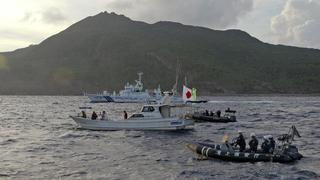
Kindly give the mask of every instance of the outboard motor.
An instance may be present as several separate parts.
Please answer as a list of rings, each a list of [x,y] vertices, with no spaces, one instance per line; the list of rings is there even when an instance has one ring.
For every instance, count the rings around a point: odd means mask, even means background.
[[[281,140],[283,144],[282,147],[281,145],[279,150],[283,152],[282,153],[288,156],[294,160],[298,160],[302,158],[303,156],[298,152],[298,148],[290,143],[295,140],[294,139],[295,136],[300,137],[302,137],[301,136],[294,125],[288,130],[290,131],[286,134],[281,135],[278,139],[280,142]]]
[[[231,121],[236,121],[236,116],[235,115],[231,115],[230,118]]]
[[[298,148],[296,146],[292,145],[286,145],[284,148],[283,153],[288,155],[290,157],[295,160],[298,160],[302,158],[303,156],[298,152]]]
[[[229,117],[231,121],[236,121],[236,116],[235,115],[236,111],[234,110],[230,110],[230,108],[229,108],[225,110],[225,116]]]

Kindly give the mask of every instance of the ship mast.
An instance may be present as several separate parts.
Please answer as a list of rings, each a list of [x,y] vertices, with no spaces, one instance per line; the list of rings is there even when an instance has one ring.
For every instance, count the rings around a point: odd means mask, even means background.
[[[138,72],[140,73],[137,73],[139,77],[139,82],[142,82],[142,78],[143,72]]]
[[[137,81],[136,79],[136,83],[135,88],[139,91],[137,92],[141,92],[143,90],[143,86],[142,79],[143,72],[138,72],[140,73],[137,73],[139,77]]]
[[[172,90],[173,95],[177,95],[178,94],[177,90],[178,84],[179,75],[181,68],[178,57],[177,59],[176,72],[176,80]]]

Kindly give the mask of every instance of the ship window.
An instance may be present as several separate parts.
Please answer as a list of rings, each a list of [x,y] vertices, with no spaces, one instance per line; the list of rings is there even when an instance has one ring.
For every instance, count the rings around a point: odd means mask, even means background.
[[[148,107],[144,107],[142,111],[143,112],[153,112],[155,110],[154,107],[150,106],[146,106]]]
[[[145,117],[141,114],[133,114],[131,117],[135,118],[140,117]]]
[[[155,110],[154,107],[150,106],[149,109],[150,112],[153,112]]]

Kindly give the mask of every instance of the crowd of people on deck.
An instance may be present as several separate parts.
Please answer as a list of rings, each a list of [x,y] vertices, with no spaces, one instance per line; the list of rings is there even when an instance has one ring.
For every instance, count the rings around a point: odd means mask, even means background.
[[[218,110],[214,113],[213,111],[208,112],[210,111],[206,110],[205,110],[204,115],[207,116],[214,116],[221,117],[221,112],[222,111]],[[232,110],[228,107],[225,111],[227,113],[236,113],[236,111]]]
[[[221,111],[219,110],[214,113],[215,112],[211,111],[210,112],[207,110],[205,110],[205,116],[212,116],[216,115],[217,117],[221,117]]]
[[[263,137],[263,141],[261,145],[262,152],[265,153],[271,153],[271,155],[274,151],[276,143],[272,136],[273,135],[267,135]],[[239,147],[239,151],[242,152],[247,152],[246,149],[246,142],[242,131],[238,131],[238,135],[239,134],[234,143],[230,144],[236,147],[240,146]],[[256,133],[251,133],[250,136],[251,138],[248,144],[249,144],[249,152],[253,153],[257,152],[259,142],[255,134]]]
[[[103,120],[107,120],[106,111],[102,111],[102,113],[100,112],[98,117],[98,114],[94,111],[93,111],[91,117],[92,120],[96,120],[98,119]],[[87,118],[86,112],[85,111],[81,111],[81,117],[83,118]]]
[[[102,114],[101,111],[99,115],[100,116],[98,116],[96,112],[94,111],[93,110],[91,117],[92,120],[99,120],[97,119],[103,120],[107,120],[107,118],[106,111],[102,111]],[[86,112],[85,111],[81,111],[81,117],[83,118],[87,118]],[[128,115],[126,111],[124,111],[123,114],[124,119],[127,119],[128,117]],[[101,116],[100,117],[100,118],[98,117]]]

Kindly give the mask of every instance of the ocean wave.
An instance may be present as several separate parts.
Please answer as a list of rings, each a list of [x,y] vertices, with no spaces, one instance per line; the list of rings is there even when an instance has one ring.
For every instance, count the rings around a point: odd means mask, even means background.
[[[65,139],[70,138],[77,138],[86,136],[89,134],[82,134],[72,131],[68,131],[70,132],[66,132],[60,135],[59,138]]]
[[[6,139],[4,140],[0,140],[0,145],[6,145],[15,143],[18,141],[15,139]]]
[[[59,177],[62,177],[63,178],[71,176],[80,176],[78,175],[82,176],[87,174],[87,172],[83,171],[74,171],[76,172],[71,172],[63,174]]]
[[[299,170],[301,171],[297,171],[296,174],[295,172],[296,178],[300,179],[302,178],[311,179],[320,178],[320,175],[319,175],[316,173],[312,171],[304,170]]]
[[[78,112],[78,107],[83,105],[84,99],[80,97],[25,97],[21,98],[4,96],[5,100],[0,105],[5,110],[1,112],[0,151],[2,168],[0,172],[0,178],[31,179],[87,179],[104,176],[113,179],[129,178],[138,179],[238,179],[319,179],[317,167],[320,163],[319,106],[320,98],[315,98],[317,103],[307,102],[302,97],[300,102],[294,99],[278,97],[263,97],[257,98],[235,97],[230,98],[220,97],[215,103],[198,105],[200,108],[215,109],[225,109],[229,107],[236,110],[238,122],[223,124],[208,123],[196,124],[194,130],[181,132],[149,131],[145,132],[137,131],[93,131],[77,129],[75,123],[67,116]],[[260,143],[263,135],[267,134],[278,135],[287,132],[288,128],[294,123],[303,138],[297,138],[294,142],[305,157],[297,163],[285,164],[267,162],[253,163],[238,163],[215,160],[198,161],[196,156],[184,146],[189,142],[220,143],[226,133],[230,138],[238,136],[237,130],[243,130],[248,143],[250,131],[256,133]],[[125,109],[130,109],[130,113],[140,109],[136,104],[92,104],[93,109],[108,109],[108,116],[117,116]],[[27,171],[17,171],[22,169],[27,169]]]

